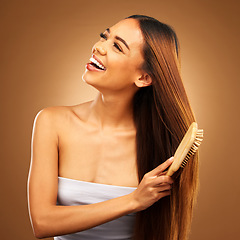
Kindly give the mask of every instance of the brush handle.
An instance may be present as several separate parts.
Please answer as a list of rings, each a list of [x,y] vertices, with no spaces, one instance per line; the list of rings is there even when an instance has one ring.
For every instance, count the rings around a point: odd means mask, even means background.
[[[169,168],[167,174],[166,172],[166,176],[171,176],[176,172],[172,169],[174,168]],[[173,163],[172,162],[172,164],[173,164]],[[170,165],[170,167],[171,167],[171,166]]]

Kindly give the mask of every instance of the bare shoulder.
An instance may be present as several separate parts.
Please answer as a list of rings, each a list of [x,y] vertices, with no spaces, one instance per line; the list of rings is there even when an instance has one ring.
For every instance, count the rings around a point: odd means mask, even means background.
[[[81,103],[77,105],[67,106],[52,106],[44,108],[37,112],[37,113],[34,120],[34,125],[38,124],[44,125],[48,125],[48,127],[52,127],[56,130],[61,130],[63,126],[67,127],[66,126],[74,121],[85,121],[86,116],[87,116],[89,111],[89,107],[92,102],[92,101],[87,102]]]
[[[34,119],[34,125],[35,127],[39,125],[51,126],[57,126],[59,122],[61,122],[62,117],[67,114],[68,108],[64,106],[54,106],[52,107],[48,107],[44,108],[37,112],[37,113]]]
[[[87,102],[81,103],[77,105],[67,106],[52,106],[44,108],[37,112],[37,113],[35,117],[35,121],[37,118],[50,118],[54,120],[59,120],[63,119],[72,115],[76,115],[81,118],[81,117],[84,118],[84,116],[88,111],[89,107],[92,102],[93,101],[91,101]]]
[[[56,120],[59,118],[66,116],[68,114],[70,114],[71,110],[71,106],[50,106],[52,107],[47,107],[40,110],[36,115],[35,119],[42,118],[50,118]]]

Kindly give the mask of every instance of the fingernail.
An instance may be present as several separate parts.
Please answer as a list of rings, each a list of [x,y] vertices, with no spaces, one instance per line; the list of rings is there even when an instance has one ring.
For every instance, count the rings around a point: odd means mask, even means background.
[[[174,157],[172,156],[173,157],[169,158],[169,161],[172,161]]]

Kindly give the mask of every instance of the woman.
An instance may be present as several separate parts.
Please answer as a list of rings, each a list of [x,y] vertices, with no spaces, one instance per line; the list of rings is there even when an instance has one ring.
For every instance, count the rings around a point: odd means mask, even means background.
[[[111,239],[182,240],[188,237],[198,180],[198,158],[197,154],[177,176],[168,177],[164,174],[173,161],[172,156],[191,123],[195,120],[180,77],[179,50],[178,41],[175,33],[168,25],[161,23],[155,19],[144,15],[133,15],[122,20],[101,34],[101,39],[93,46],[91,58],[81,79],[100,91],[93,101],[73,106],[49,107],[40,111],[35,118],[32,139],[32,157],[28,180],[29,208],[34,233],[37,238],[55,236],[55,240],[84,239]]]

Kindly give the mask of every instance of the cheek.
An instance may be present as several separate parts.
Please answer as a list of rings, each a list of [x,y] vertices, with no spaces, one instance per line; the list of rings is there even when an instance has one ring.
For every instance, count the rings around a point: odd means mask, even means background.
[[[110,68],[109,66],[109,71],[106,75],[109,79],[113,79],[114,81],[118,80],[119,81],[129,83],[134,82],[136,75],[136,67],[134,63],[128,61],[116,62],[118,63],[111,64]],[[115,78],[116,80],[114,80]]]
[[[109,72],[105,77],[106,85],[107,85],[111,88],[116,90],[118,89],[122,89],[132,85],[134,81],[133,82],[133,77],[131,71],[128,71],[130,70],[125,68],[121,68],[115,71],[114,72],[114,73],[109,71]]]

